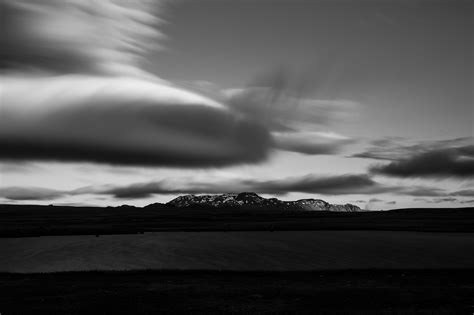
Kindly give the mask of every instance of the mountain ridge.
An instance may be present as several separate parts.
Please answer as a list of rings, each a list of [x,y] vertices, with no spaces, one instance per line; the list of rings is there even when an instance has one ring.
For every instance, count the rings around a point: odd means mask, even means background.
[[[253,192],[243,192],[239,193],[230,193],[210,195],[196,195],[190,194],[177,197],[166,203],[165,205],[180,208],[204,207],[221,208],[265,209],[292,210],[317,211],[352,212],[363,211],[358,206],[351,204],[332,204],[320,199],[302,199],[294,201],[283,201],[276,198],[264,198]]]

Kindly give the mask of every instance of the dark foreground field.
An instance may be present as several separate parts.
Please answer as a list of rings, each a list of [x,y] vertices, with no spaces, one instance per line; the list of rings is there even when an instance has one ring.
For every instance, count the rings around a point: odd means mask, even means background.
[[[474,232],[474,208],[461,208],[403,209],[388,211],[348,212],[306,211],[291,211],[227,209],[203,209],[160,207],[147,207],[143,208],[129,207],[77,207],[26,205],[0,205],[0,237],[13,237],[59,235],[133,234],[147,232],[170,231],[281,231],[316,230],[375,230],[441,232]]]
[[[11,272],[32,273],[41,272],[109,270],[219,270],[242,271],[262,270],[269,271],[297,271],[363,269],[467,269],[474,268],[474,233],[464,233],[393,231],[252,231],[215,232],[160,232],[140,234],[106,235],[96,237],[92,235],[27,237],[19,238],[0,238],[0,272]]]
[[[474,270],[411,271],[394,270],[390,271],[282,272],[231,272],[189,271],[93,272],[38,274],[0,274],[0,313],[5,314],[176,314],[182,313],[203,314],[353,314],[472,314],[474,310]]]
[[[251,211],[224,209],[188,209],[119,207],[115,208],[92,208],[0,205],[0,282],[0,314],[254,314],[474,314],[474,209],[405,209],[383,212],[336,213],[332,212]]]

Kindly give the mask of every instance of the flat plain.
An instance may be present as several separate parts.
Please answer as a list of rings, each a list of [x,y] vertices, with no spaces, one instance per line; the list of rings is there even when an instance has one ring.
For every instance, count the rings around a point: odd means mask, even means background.
[[[3,254],[0,258],[0,272],[43,272],[109,270],[168,270],[172,269],[187,270],[230,270],[285,271],[319,270],[372,269],[409,269],[474,268],[474,233],[443,233],[395,231],[242,231],[240,232],[160,232],[140,234],[94,236],[94,235],[28,237],[18,238],[0,238],[0,246]]]
[[[383,212],[339,213],[318,212],[238,211],[227,209],[168,209],[123,207],[113,208],[84,208],[48,206],[5,206],[0,206],[0,292],[0,312],[7,314],[176,314],[180,313],[197,314],[441,314],[473,314],[474,307],[474,209],[405,209]]]

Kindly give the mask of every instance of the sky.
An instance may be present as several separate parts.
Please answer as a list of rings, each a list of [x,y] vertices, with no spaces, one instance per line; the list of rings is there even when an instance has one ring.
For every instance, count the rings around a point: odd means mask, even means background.
[[[264,196],[284,199],[315,198],[334,203],[352,203],[369,210],[411,207],[457,207],[474,205],[473,10],[473,1],[431,0],[409,1],[380,0],[338,1],[316,0],[199,0],[158,1],[0,0],[2,19],[0,93],[0,203],[95,205],[145,205],[155,202],[166,202],[178,195],[254,191]]]

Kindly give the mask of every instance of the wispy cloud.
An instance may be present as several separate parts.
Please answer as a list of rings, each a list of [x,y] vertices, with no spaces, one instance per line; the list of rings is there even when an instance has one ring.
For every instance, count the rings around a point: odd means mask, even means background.
[[[139,67],[139,60],[149,51],[160,47],[164,34],[157,28],[163,21],[160,16],[162,1],[152,1],[144,0],[128,1],[114,0],[92,1],[71,0],[67,1],[57,0],[34,1],[30,0],[2,0],[0,3],[2,11],[2,36],[0,40],[2,48],[2,57],[1,62],[3,67],[15,71],[36,69],[64,73],[88,73],[142,75],[149,75]]]
[[[263,161],[268,154],[271,144],[271,138],[266,127],[251,117],[237,114],[225,104],[173,85],[140,68],[139,59],[161,42],[162,34],[156,27],[160,22],[161,1],[123,1],[119,0],[87,1],[77,0],[65,1],[1,0],[2,9],[6,11],[6,36],[3,40],[2,59],[4,72],[0,78],[2,87],[1,93],[0,138],[0,159],[102,162],[112,164],[199,167],[218,166]]]
[[[350,157],[364,158],[380,160],[397,161],[411,156],[429,152],[431,151],[465,146],[473,143],[473,137],[466,137],[451,139],[431,141],[418,141],[407,139],[400,137],[387,137],[380,139],[374,140],[371,142],[371,146],[364,151],[353,155]]]
[[[36,160],[86,161],[133,165],[200,166],[216,166],[259,161],[265,158],[270,145],[270,137],[266,129],[250,119],[236,116],[223,105],[199,95],[168,85],[131,78],[115,77],[107,78],[75,76],[33,78],[17,78],[9,77],[2,80],[2,114],[0,118],[0,157],[5,159]]]
[[[69,194],[69,192],[51,189],[36,187],[8,187],[4,188],[0,188],[0,197],[10,200],[19,200],[17,201],[24,200],[22,201],[31,200],[52,200]]]
[[[365,195],[390,194],[407,196],[449,198],[459,196],[473,196],[463,191],[450,192],[439,188],[426,186],[414,186],[392,185],[381,183],[364,174],[327,175],[307,174],[309,175],[270,179],[258,179],[241,177],[225,178],[215,177],[203,179],[198,179],[190,177],[178,178],[166,178],[161,180],[120,186],[111,185],[94,187],[87,187],[74,191],[74,193],[87,193],[111,195],[117,198],[143,198],[163,194],[197,194],[208,193],[212,194],[223,193],[233,193],[247,191],[277,195],[284,195],[290,193],[303,193],[328,196],[352,194],[357,195]],[[384,200],[373,197],[368,202],[381,202]]]
[[[363,152],[352,155],[351,157],[364,158],[389,161],[389,163],[374,165],[369,169],[372,173],[395,177],[442,178],[448,178],[452,177],[463,178],[469,178],[474,176],[474,138],[469,137],[451,139],[434,141],[422,141],[417,143],[401,138],[391,138],[379,139],[372,142],[372,146]]]
[[[414,154],[409,156],[385,165],[376,165],[371,168],[371,172],[388,176],[403,177],[432,177],[436,178],[451,177],[457,177],[466,178],[474,176],[474,145],[469,145],[460,147],[441,149],[436,149],[417,154]]]
[[[192,176],[176,177],[170,177],[157,180],[120,185],[111,184],[87,186],[71,190],[63,190],[45,189],[37,187],[6,187],[0,189],[0,197],[12,200],[52,200],[67,196],[90,195],[107,195],[119,199],[139,199],[148,198],[157,195],[202,194],[238,193],[245,191],[275,195],[285,195],[291,193],[301,193],[326,196],[347,195],[367,195],[371,197],[367,202],[369,204],[385,202],[385,200],[371,196],[380,195],[415,196],[415,200],[440,200],[444,202],[451,201],[462,201],[467,197],[474,197],[474,192],[469,190],[451,191],[429,186],[419,186],[393,185],[379,182],[365,174],[325,175],[307,174],[309,175],[278,178],[258,179],[249,177],[223,176],[208,176],[201,178]],[[365,200],[358,200],[357,203],[365,203]],[[392,202],[386,204],[395,204]]]
[[[294,132],[272,132],[273,139],[276,147],[281,150],[296,152],[310,155],[325,154],[334,154],[340,151],[346,145],[354,143],[354,139],[331,132],[305,131]]]

